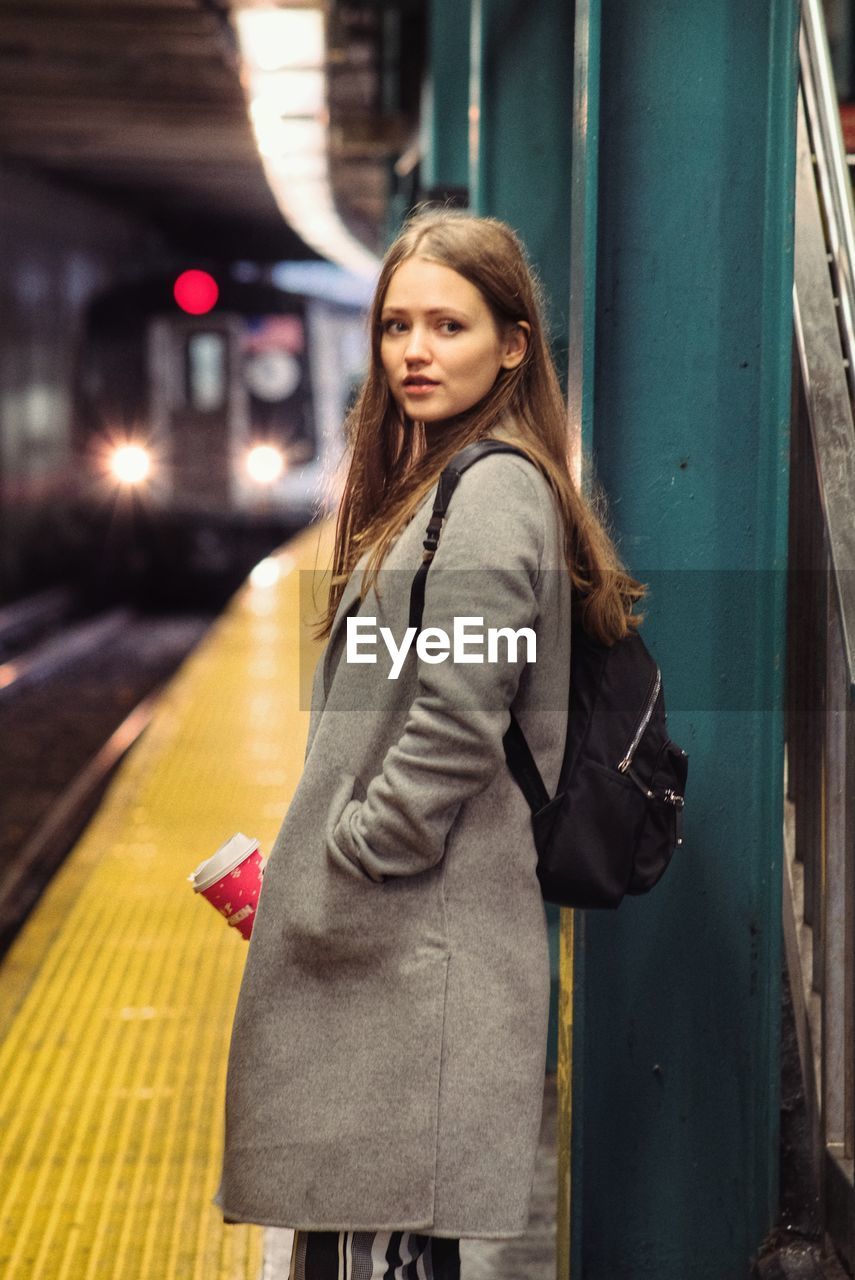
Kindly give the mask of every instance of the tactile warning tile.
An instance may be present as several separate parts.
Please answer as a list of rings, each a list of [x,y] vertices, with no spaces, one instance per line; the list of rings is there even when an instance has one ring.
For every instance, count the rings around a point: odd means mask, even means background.
[[[300,629],[300,570],[326,564],[329,528],[307,530],[274,559],[278,580],[244,587],[165,692],[151,724],[113,782],[102,807],[0,970],[0,990],[8,974],[10,995],[0,1003],[0,1272],[4,1280],[173,1280],[257,1280],[262,1234],[256,1227],[226,1226],[212,1201],[219,1175],[227,1047],[246,944],[186,883],[189,872],[237,829],[257,837],[268,852],[302,767],[308,715],[300,706],[297,673],[301,646],[310,643]]]

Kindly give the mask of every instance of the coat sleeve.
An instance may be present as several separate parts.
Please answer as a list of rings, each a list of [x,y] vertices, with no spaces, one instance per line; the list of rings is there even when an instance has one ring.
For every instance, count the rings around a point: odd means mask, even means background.
[[[499,638],[497,662],[488,662],[486,646],[470,645],[470,654],[482,653],[483,662],[423,661],[412,647],[406,662],[418,662],[418,687],[402,732],[385,756],[381,772],[369,782],[364,798],[348,801],[328,840],[328,855],[349,869],[379,882],[387,877],[417,874],[437,864],[443,856],[448,833],[463,803],[484,789],[505,762],[502,739],[510,720],[509,710],[529,654],[522,636],[515,653]],[[465,472],[454,493],[427,580],[422,628],[437,627],[453,638],[455,616],[482,619],[485,636],[489,627],[534,630],[538,612],[536,593],[546,538],[546,517],[537,485],[542,479],[531,463],[505,455],[492,455]],[[410,575],[399,585],[409,593]],[[470,630],[481,632],[482,624],[472,624]]]

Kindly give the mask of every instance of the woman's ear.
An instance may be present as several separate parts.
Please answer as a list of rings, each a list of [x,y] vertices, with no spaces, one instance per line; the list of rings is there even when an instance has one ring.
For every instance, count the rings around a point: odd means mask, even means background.
[[[531,331],[530,323],[524,321],[520,321],[509,326],[505,334],[504,351],[501,367],[507,369],[513,369],[519,366],[526,354]]]

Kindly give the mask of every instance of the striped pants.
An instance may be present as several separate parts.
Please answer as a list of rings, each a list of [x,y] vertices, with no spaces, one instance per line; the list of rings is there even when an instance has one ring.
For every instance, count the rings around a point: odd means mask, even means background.
[[[294,1237],[289,1280],[460,1280],[459,1241],[406,1232],[306,1232],[297,1230]]]

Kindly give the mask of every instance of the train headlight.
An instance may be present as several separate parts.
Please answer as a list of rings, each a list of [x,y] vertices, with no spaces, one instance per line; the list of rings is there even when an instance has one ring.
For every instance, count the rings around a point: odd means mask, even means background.
[[[271,485],[277,481],[285,470],[285,459],[282,451],[272,445],[258,445],[249,450],[246,460],[247,472],[252,480],[259,485]]]
[[[149,451],[141,445],[128,443],[114,447],[109,459],[110,470],[115,478],[123,485],[136,486],[144,483],[151,473],[152,461]]]

